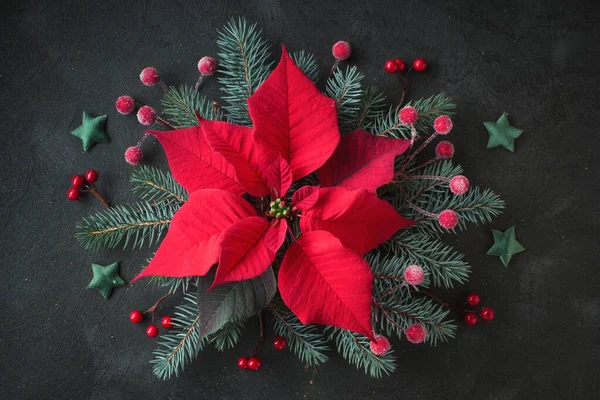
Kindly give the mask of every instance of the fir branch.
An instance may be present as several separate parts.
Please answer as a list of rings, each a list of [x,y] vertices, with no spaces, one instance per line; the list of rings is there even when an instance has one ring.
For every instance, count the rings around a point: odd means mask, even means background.
[[[317,61],[315,57],[312,53],[305,52],[303,49],[298,52],[291,53],[291,57],[298,67],[315,83],[317,82],[319,74],[319,69]]]
[[[367,87],[362,93],[359,117],[355,124],[354,128],[365,129],[372,124],[374,120],[382,116],[384,111],[386,98],[382,91],[375,87]]]
[[[168,293],[174,293],[181,289],[183,293],[187,293],[190,289],[190,287],[194,287],[197,283],[197,277],[191,277],[177,278],[154,275],[147,277],[146,281],[150,284],[158,286],[163,288],[167,288]],[[147,264],[150,262],[148,260]]]
[[[130,243],[133,248],[142,248],[145,243],[149,246],[157,242],[167,229],[174,214],[179,209],[179,204],[163,203],[154,205],[144,202],[141,202],[126,206],[116,206],[86,217],[76,226],[75,239],[87,249],[114,248],[122,243],[125,249]]]
[[[374,278],[373,287],[373,296],[379,298],[385,294],[391,298],[396,298],[401,299],[406,296],[410,296],[411,285],[405,284],[404,276],[404,272],[408,266],[415,264],[420,265],[412,257],[401,257],[396,254],[383,256],[378,250],[367,254],[366,259],[372,269]],[[430,287],[430,273],[426,267],[422,267],[425,272],[425,276],[424,281],[418,286],[426,288]]]
[[[143,200],[155,203],[174,201],[184,203],[188,197],[188,193],[182,186],[177,183],[170,172],[165,172],[153,167],[143,165],[135,169],[131,176],[130,180],[132,184],[132,190]]]
[[[182,85],[178,87],[173,86],[169,87],[161,102],[164,107],[163,112],[168,115],[167,120],[174,128],[184,128],[198,125],[198,119],[196,115],[196,110],[204,119],[217,120],[221,120],[223,117],[221,109],[213,102],[208,100],[202,95],[194,90],[193,86],[189,85]]]
[[[395,358],[392,351],[388,351],[385,355],[379,356],[375,355],[370,349],[370,340],[366,337],[347,330],[327,326],[326,331],[329,340],[334,342],[339,352],[349,363],[354,365],[359,369],[364,369],[365,373],[372,377],[381,378],[384,374],[388,375],[396,369]]]
[[[245,326],[245,321],[238,321],[236,322],[230,322],[226,323],[223,327],[212,335],[211,336],[211,341],[214,345],[215,349],[219,351],[224,351],[233,348],[239,341],[241,337],[241,331]]]
[[[332,77],[327,81],[326,90],[326,95],[336,100],[339,127],[342,132],[348,132],[359,118],[361,109],[360,108],[362,94],[361,83],[364,75],[358,71],[355,66],[349,67],[345,69],[337,68],[334,72]]]
[[[268,60],[270,56],[270,50],[268,42],[262,36],[262,32],[256,24],[249,25],[245,19],[239,18],[238,20],[232,19],[225,25],[219,33],[217,44],[219,48],[219,71],[222,75],[217,79],[222,85],[224,105],[228,119],[232,122],[245,125],[250,125],[251,121],[248,114],[247,100],[264,81],[268,77],[273,63]]]
[[[276,333],[286,338],[292,352],[296,354],[301,361],[311,366],[315,366],[326,362],[328,358],[325,352],[329,350],[327,343],[324,337],[317,329],[315,325],[303,325],[296,316],[284,305],[282,301],[274,300],[269,307],[273,315]]]

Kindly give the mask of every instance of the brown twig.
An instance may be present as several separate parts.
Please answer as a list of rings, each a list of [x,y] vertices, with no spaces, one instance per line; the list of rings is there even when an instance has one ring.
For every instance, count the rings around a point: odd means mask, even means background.
[[[172,295],[172,293],[167,293],[156,301],[156,303],[147,310],[146,309],[145,313],[154,313],[161,302],[168,297]]]

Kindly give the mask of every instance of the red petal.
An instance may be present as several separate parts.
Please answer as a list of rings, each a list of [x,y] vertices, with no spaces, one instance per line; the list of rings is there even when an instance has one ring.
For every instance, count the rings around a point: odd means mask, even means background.
[[[279,153],[290,165],[294,182],[317,169],[331,156],[340,140],[340,135],[338,129],[336,108],[334,100],[321,94],[309,78],[305,76],[289,56],[286,49],[282,46],[282,57],[277,67],[253,95],[248,100],[249,111],[255,130],[255,140],[261,148],[260,164],[266,165],[276,158]]]
[[[287,230],[287,222],[284,218],[271,225],[265,218],[254,216],[237,221],[224,230],[219,242],[219,262],[213,286],[224,283],[251,279],[261,275],[275,259],[277,251],[284,241]]]
[[[142,277],[155,275],[173,277],[202,276],[206,274],[213,264],[217,263],[219,247],[218,243],[221,233],[234,222],[257,214],[247,201],[235,194],[221,190],[208,189],[194,192],[185,203],[177,212],[171,222],[167,235],[149,265],[136,277],[134,281]]]
[[[292,197],[292,203],[295,208],[305,211],[313,207],[316,203],[319,197],[319,186],[304,186],[299,189],[295,191]]]
[[[304,211],[300,220],[300,227],[303,233],[319,230],[324,230],[328,231],[341,240],[342,244],[362,255],[389,239],[394,233],[403,228],[414,225],[414,221],[406,219],[396,212],[390,204],[363,189],[351,191],[342,187],[331,187],[319,189],[319,198],[315,206],[308,210]]]
[[[278,276],[278,285],[282,298],[286,304],[298,317],[303,324],[325,324],[354,331],[373,339],[371,324],[372,273],[370,267],[362,257],[342,245],[340,241],[330,233],[325,231],[314,231],[301,235],[297,241],[291,244],[281,264]]]
[[[292,183],[292,177],[290,168],[287,162],[279,155],[276,160],[268,166],[265,176],[265,180],[269,189],[273,191],[272,196],[275,198],[284,197]]]
[[[256,197],[267,196],[269,192],[263,181],[257,161],[256,156],[256,149],[254,141],[252,129],[243,126],[231,124],[226,122],[206,120],[202,119],[200,125],[208,143],[213,150],[221,155],[234,167],[238,181],[248,193]]]
[[[390,182],[394,175],[394,160],[396,156],[403,153],[410,144],[410,140],[389,138],[373,135],[362,130],[356,130],[343,138],[332,156],[319,170],[319,179],[322,186],[341,186],[351,189],[365,189],[374,194],[377,188]]]
[[[203,189],[222,189],[240,195],[244,193],[242,186],[238,183],[234,168],[223,156],[212,150],[208,144],[200,127],[193,127],[169,131],[147,131],[158,139],[163,147],[167,156],[171,172],[176,180],[191,193]]]

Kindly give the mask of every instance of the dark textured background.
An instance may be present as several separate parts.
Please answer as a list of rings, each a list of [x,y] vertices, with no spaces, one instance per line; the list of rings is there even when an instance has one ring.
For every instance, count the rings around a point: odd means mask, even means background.
[[[593,1],[451,1],[220,1],[19,1],[3,1],[0,22],[1,173],[0,286],[0,398],[86,399],[289,398],[368,399],[591,399],[598,390],[600,309],[598,261],[599,224],[598,213],[598,110],[600,13]],[[431,62],[430,72],[413,77],[411,98],[447,91],[460,107],[451,139],[457,147],[456,160],[463,164],[472,183],[494,188],[508,203],[507,212],[490,226],[474,227],[455,241],[475,267],[471,282],[451,295],[455,301],[472,289],[497,310],[497,320],[470,329],[460,323],[457,339],[435,348],[397,344],[398,370],[389,379],[370,379],[335,355],[325,366],[308,370],[288,352],[279,353],[265,346],[263,369],[255,373],[237,370],[234,360],[251,349],[256,338],[255,321],[247,327],[245,341],[234,351],[204,353],[178,380],[156,381],[148,364],[155,341],[144,336],[143,327],[128,323],[129,310],[146,307],[162,293],[143,284],[117,289],[109,301],[85,289],[91,277],[90,264],[121,261],[123,277],[131,279],[150,252],[84,252],[72,239],[74,225],[82,216],[102,209],[92,197],[73,204],[64,197],[72,175],[93,167],[100,171],[99,186],[113,205],[132,200],[128,180],[132,168],[122,160],[123,149],[137,140],[141,130],[134,117],[117,116],[113,101],[123,93],[157,106],[161,90],[143,87],[137,78],[142,66],[157,66],[167,83],[194,82],[198,57],[216,52],[216,29],[236,14],[260,23],[273,44],[283,41],[292,50],[306,49],[317,54],[324,78],[331,63],[330,46],[335,40],[348,39],[356,50],[351,61],[367,74],[366,82],[384,87],[391,99],[397,99],[397,82],[382,71],[383,60],[397,56],[409,61],[421,55]],[[513,154],[501,148],[486,150],[487,134],[481,122],[494,120],[504,111],[509,112],[512,124],[525,130]],[[81,123],[81,111],[108,115],[109,144],[100,144],[83,154],[80,141],[68,133]],[[484,253],[492,243],[490,227],[503,230],[514,224],[526,252],[515,257],[508,268]],[[146,146],[149,161],[166,167],[159,145]],[[216,79],[207,80],[207,89],[216,90]],[[165,302],[168,311],[176,302]]]

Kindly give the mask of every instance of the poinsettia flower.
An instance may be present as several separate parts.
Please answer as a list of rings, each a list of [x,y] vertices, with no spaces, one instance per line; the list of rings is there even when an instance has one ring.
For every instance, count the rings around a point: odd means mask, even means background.
[[[281,61],[268,78],[247,101],[253,128],[199,118],[199,126],[165,132],[151,131],[164,147],[174,178],[192,194],[174,216],[167,235],[149,265],[135,279],[155,275],[173,277],[204,276],[217,263],[213,286],[259,277],[274,261],[287,236],[291,234],[290,223],[299,218],[300,234],[288,247],[278,271],[278,286],[282,299],[303,323],[320,323],[351,330],[373,338],[371,323],[372,272],[363,255],[387,240],[397,231],[415,223],[399,215],[390,204],[376,196],[376,190],[394,177],[394,158],[408,149],[409,141],[375,136],[359,129],[342,138],[338,130],[336,101],[323,95],[295,64],[283,47]],[[321,186],[304,186],[289,194],[291,184],[317,171]],[[255,198],[251,202],[240,196],[246,193]]]

